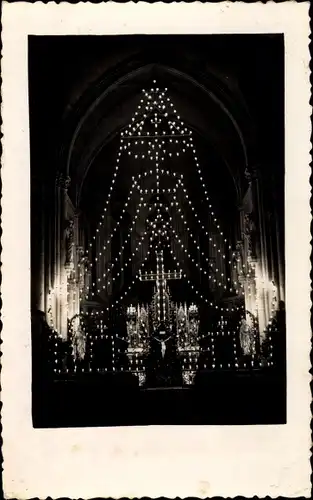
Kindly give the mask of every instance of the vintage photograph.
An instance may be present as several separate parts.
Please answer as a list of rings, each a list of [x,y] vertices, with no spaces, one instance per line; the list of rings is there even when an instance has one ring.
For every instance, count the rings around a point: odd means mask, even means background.
[[[222,34],[218,35],[155,35],[51,36],[29,35],[28,40],[28,69],[30,133],[31,241],[32,414],[34,428],[100,426],[286,424],[285,230],[284,85],[284,34]]]

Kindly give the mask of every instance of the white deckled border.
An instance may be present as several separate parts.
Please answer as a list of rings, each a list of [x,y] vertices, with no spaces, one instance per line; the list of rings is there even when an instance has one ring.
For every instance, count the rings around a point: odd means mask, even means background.
[[[204,4],[196,2],[192,4],[87,4],[3,3],[3,59],[2,63],[3,133],[2,179],[3,183],[3,232],[2,241],[3,305],[2,410],[5,496],[23,499],[34,497],[126,497],[247,496],[310,496],[310,466],[309,462],[310,432],[309,352],[310,348],[310,236],[309,181],[310,143],[309,26],[308,3],[285,2],[281,3],[254,4],[234,3]],[[133,33],[186,34],[191,33],[285,33],[286,78],[286,247],[288,378],[288,424],[283,426],[102,428],[33,430],[31,418],[30,288],[30,252],[29,161],[27,34],[50,35],[77,34],[81,35],[126,34]]]

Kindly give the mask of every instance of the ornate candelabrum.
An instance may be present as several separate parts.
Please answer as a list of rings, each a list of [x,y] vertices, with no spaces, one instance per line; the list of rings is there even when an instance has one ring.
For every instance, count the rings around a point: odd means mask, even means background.
[[[198,360],[200,352],[200,347],[198,343],[199,327],[199,314],[197,305],[191,304],[188,309],[185,303],[185,306],[180,305],[177,311],[177,332],[179,340],[178,351],[182,361],[182,375],[183,381],[186,385],[190,385],[193,383],[196,372],[198,368]]]

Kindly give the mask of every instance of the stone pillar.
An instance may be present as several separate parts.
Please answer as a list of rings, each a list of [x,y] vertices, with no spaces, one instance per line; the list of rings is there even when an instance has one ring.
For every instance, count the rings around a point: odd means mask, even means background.
[[[257,255],[256,278],[258,311],[259,321],[260,345],[262,343],[265,337],[265,331],[264,331],[268,324],[270,316],[269,295],[267,287],[269,281],[268,268],[268,262],[267,243],[265,227],[264,209],[260,181],[258,173],[256,169],[253,169],[252,176],[252,181],[253,193],[256,205],[255,208],[257,228],[257,239],[258,241],[256,247]]]
[[[248,187],[242,202],[240,209],[240,221],[242,242],[238,242],[238,248],[241,258],[241,262],[242,266],[239,270],[240,280],[244,288],[245,298],[245,308],[258,317],[260,341],[261,345],[265,337],[265,328],[267,327],[271,311],[269,302],[270,298],[269,293],[269,284],[271,283],[269,273],[267,247],[267,234],[265,225],[263,201],[262,199],[260,182],[257,170],[253,169],[251,173],[248,169],[245,173],[248,183]]]
[[[57,331],[62,337],[66,338],[67,332],[67,291],[66,287],[67,277],[65,266],[66,261],[65,242],[65,211],[66,195],[70,182],[70,178],[66,176],[62,173],[58,173],[56,178],[55,195],[55,277],[54,281],[55,299],[55,326]]]
[[[82,236],[80,231],[81,221],[82,212],[77,209],[74,213],[74,240],[73,261],[74,269],[73,273],[72,288],[72,310],[70,318],[71,318],[75,315],[80,313],[80,299],[81,295],[80,291],[81,287],[81,275],[83,270],[84,248],[82,245]]]
[[[59,183],[62,182],[62,176],[58,174],[57,175],[55,187],[55,198],[54,221],[54,272],[52,301],[51,307],[52,309],[53,321],[54,329],[59,333],[59,302],[60,274],[60,225],[59,221],[60,215],[60,188]]]
[[[277,211],[275,209],[274,214],[275,223],[276,241],[277,262],[278,270],[277,268],[278,284],[277,282],[278,288],[278,301],[285,301],[285,280],[284,265],[284,261],[281,249],[280,232],[278,217]]]
[[[80,270],[78,269],[68,275],[67,284],[67,295],[68,301],[67,316],[67,320],[71,320],[76,315],[80,314],[80,289],[83,288],[83,276],[80,275]]]

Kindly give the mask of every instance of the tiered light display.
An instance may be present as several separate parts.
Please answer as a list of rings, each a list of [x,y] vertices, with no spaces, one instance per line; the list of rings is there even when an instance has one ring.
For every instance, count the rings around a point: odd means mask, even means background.
[[[133,182],[124,208],[120,218],[117,222],[118,226],[129,203],[135,187],[139,190],[141,196],[131,228],[134,226],[142,207],[146,205],[144,202],[144,195],[150,195],[153,193],[146,189],[145,193],[138,183],[143,177],[155,175],[157,188],[155,192],[160,193],[160,176],[166,175],[176,177],[177,182],[179,187],[182,191],[190,206],[198,223],[201,224],[200,219],[193,206],[186,189],[183,180],[183,175],[179,175],[175,172],[160,170],[160,162],[164,161],[166,152],[165,147],[165,142],[163,139],[159,144],[159,138],[158,126],[160,122],[157,111],[155,112],[153,121],[154,121],[156,138],[148,138],[148,158],[155,161],[155,172],[152,170],[139,175],[136,180],[133,177]],[[200,167],[193,144],[190,130],[189,132],[182,122],[179,123],[174,120],[169,122],[169,126],[172,135],[178,136],[183,141],[182,153],[186,152],[187,148],[192,149],[198,172],[203,187],[205,192],[206,200],[209,202],[208,194],[202,177]],[[125,131],[122,136],[121,142],[121,146],[129,155],[134,154],[135,159],[139,158],[138,152],[134,153],[131,149],[131,141],[134,140],[134,133],[138,134],[134,142],[134,147],[145,142],[138,137],[143,134],[144,120],[148,117],[144,113],[143,118],[139,123]],[[148,102],[145,107],[145,111],[149,112],[153,111],[154,106],[160,106],[163,112],[166,113],[167,103],[171,109],[173,105],[168,97],[165,104],[165,93],[155,90],[154,97],[152,101],[152,95],[144,90],[144,94]],[[195,261],[185,247],[173,228],[172,233],[179,244],[180,244],[188,258],[192,260],[195,265],[205,274],[207,274],[209,280],[212,279],[219,287],[223,286],[227,290],[227,285],[222,285],[222,281],[216,280],[216,278],[210,275],[207,270],[201,268],[199,263]],[[161,302],[160,297],[164,290],[164,280],[161,281],[157,280],[158,314],[159,321],[161,316],[160,304]],[[176,193],[176,188],[173,189],[174,200],[171,204],[177,207],[177,211],[182,219],[185,226],[187,225],[178,203]],[[222,241],[227,242],[222,231],[221,231],[211,205],[208,206],[211,210],[210,215],[220,234],[223,239]],[[210,306],[214,307],[212,303],[197,290],[194,292]],[[102,250],[106,250],[114,234],[115,227]],[[212,238],[206,229],[202,224],[201,229],[211,242]],[[197,244],[196,240],[193,235],[188,226],[186,227],[195,245]],[[184,276],[192,290],[194,287],[185,274]],[[136,111],[133,121],[135,121],[139,111]],[[129,141],[123,145],[125,136]],[[172,157],[172,152],[168,150],[168,156]],[[140,245],[146,235],[146,231],[139,244]],[[145,100],[141,100],[141,104],[138,109],[140,109]],[[175,137],[175,143],[178,144],[179,140]],[[115,263],[110,266],[110,271],[114,267]],[[214,273],[218,273],[219,269],[215,268]],[[157,258],[157,265],[160,264],[158,256]],[[171,144],[174,139],[171,138],[169,140]],[[143,152],[141,158],[146,158]],[[174,114],[177,114],[175,109],[173,109]],[[177,256],[173,255],[175,261]],[[165,307],[165,302],[163,301],[163,307]],[[151,89],[152,94],[155,89]],[[187,140],[182,138],[187,136]],[[116,262],[120,257],[116,257]],[[206,257],[206,262],[210,262]],[[215,305],[215,309],[220,306]],[[231,312],[235,308],[230,308]],[[131,231],[128,236],[130,239]],[[158,150],[161,150],[161,156]],[[224,260],[227,257],[223,255]],[[223,306],[220,311],[224,310]],[[179,150],[176,154],[179,155]],[[111,186],[110,191],[113,191]],[[218,249],[219,253],[222,250]],[[204,252],[201,253],[204,257]],[[233,289],[230,286],[230,291]],[[165,310],[162,314],[165,315]],[[167,135],[165,132],[163,135]],[[228,311],[228,308],[224,309]]]
[[[160,177],[165,175],[170,176],[177,177],[177,181],[179,185],[183,191],[184,195],[192,209],[194,211],[191,200],[189,199],[187,191],[182,180],[183,176],[182,173],[180,176],[175,172],[160,170],[159,165],[158,151],[154,151],[154,144],[151,143],[152,137],[148,142],[148,147],[152,146],[150,150],[149,148],[147,157],[154,160],[157,160],[155,164],[155,172],[152,170],[138,175],[137,179],[133,179],[133,183],[131,187],[130,192],[119,220],[117,222],[117,226],[119,226],[121,220],[131,198],[133,193],[134,188],[136,185],[139,189],[141,195],[146,194],[152,194],[146,189],[144,194],[143,190],[139,187],[138,182],[142,177],[146,177],[149,175],[155,175],[156,179],[157,189],[157,193],[161,192],[160,191],[159,184]],[[158,107],[162,110],[166,109],[166,103],[164,100],[165,92],[158,91],[154,91],[152,88],[150,92],[154,93],[154,100],[152,100],[151,94],[145,91],[144,92],[146,97],[149,102],[145,107],[146,111],[152,111],[154,106]],[[142,133],[144,121],[143,119],[140,123],[129,127],[131,131],[127,130],[121,134],[123,134],[122,142],[124,141],[123,137],[128,136],[129,141],[125,145],[121,144],[121,149],[128,150],[129,153],[132,154],[132,152],[129,148],[131,147],[131,139],[134,139],[133,133],[138,133],[137,140]],[[179,124],[174,121],[169,123],[172,134],[176,131],[181,141],[187,134],[189,141],[190,141],[190,133],[184,125],[182,121],[179,126]],[[143,196],[140,198],[140,202],[137,208],[135,216],[132,223],[132,228],[136,221],[141,210],[142,206],[146,206],[146,203],[142,203],[144,199]],[[211,279],[220,287],[227,289],[227,285],[222,285],[222,282],[214,277],[208,275],[209,279]],[[103,248],[106,251],[114,234],[118,227],[115,227]],[[159,122],[157,119],[158,113],[155,113],[154,123],[155,125],[155,134],[158,135],[158,130],[157,130]],[[220,230],[220,227],[213,211],[211,211],[211,215],[216,226]],[[213,240],[202,224],[201,228],[209,239],[209,242]],[[197,244],[196,240],[191,232],[189,227],[186,228],[190,235],[193,239],[193,243]],[[192,142],[188,142],[185,140],[183,144],[190,148],[193,146]],[[173,109],[173,105],[169,98],[166,99],[169,107]],[[201,174],[200,168],[198,163],[196,163],[197,167],[199,171],[200,179],[203,180]],[[137,145],[139,141],[141,144],[145,142],[142,139],[141,141],[135,140],[133,144]],[[156,144],[161,148],[164,147],[165,142],[164,140],[160,144]],[[183,220],[184,218],[180,208],[178,208],[178,212]],[[159,140],[159,136],[152,139],[158,143]],[[114,261],[110,266],[111,271],[115,265]],[[195,216],[200,224],[200,219],[195,212]],[[187,254],[189,258],[192,258],[186,249],[184,249]],[[200,267],[200,265],[193,259],[195,263],[196,267]],[[175,195],[175,205],[178,206],[179,205],[177,201]],[[200,269],[204,272],[205,275],[209,273],[205,270]],[[183,147],[181,151],[186,152],[186,148]],[[101,289],[97,287],[97,292],[100,293]],[[221,236],[224,237],[223,232],[219,231]],[[128,235],[129,239],[131,236],[131,230]],[[195,162],[199,161],[195,155]],[[116,257],[115,260],[117,262],[120,257]],[[138,111],[135,113],[135,117],[138,116]],[[215,269],[214,272],[217,273],[219,269]],[[91,295],[94,296],[96,292],[92,292]],[[144,113],[143,118],[148,118]],[[178,143],[178,139],[176,139],[174,143]],[[196,154],[194,147],[193,149],[193,153]],[[162,149],[163,153],[165,154],[165,149]],[[106,272],[103,276],[104,279],[106,276]],[[177,114],[175,110],[173,110],[174,114]],[[172,152],[169,152],[169,156],[171,156]],[[187,224],[186,220],[184,220],[184,224]],[[222,252],[219,248],[217,252]],[[224,254],[222,258],[227,258]],[[221,273],[221,278],[223,278],[223,273]],[[102,285],[103,290],[106,285]],[[168,113],[164,112],[166,117]],[[107,211],[107,207],[105,207],[105,212]],[[96,231],[99,232],[99,226]],[[138,109],[139,110],[141,108],[141,104]],[[116,173],[115,171],[114,177],[116,177]],[[112,187],[111,185],[110,191],[112,191]],[[160,160],[164,159],[162,156]],[[120,168],[118,165],[116,169]],[[207,193],[206,188],[205,189],[205,193]],[[120,270],[123,272],[124,268]],[[141,237],[144,238],[145,234]],[[141,245],[142,241],[138,244]],[[174,141],[171,138],[170,141]],[[103,224],[100,222],[100,226]],[[224,238],[223,241],[227,241]],[[213,246],[216,246],[215,242]],[[207,257],[206,259],[207,263],[208,261]],[[95,283],[93,286],[96,287]],[[112,282],[114,279],[112,277]],[[230,292],[232,289],[230,287]],[[204,252],[201,253],[204,255]],[[230,278],[227,280],[230,281]],[[110,281],[107,283],[110,284]],[[212,208],[210,204],[210,208]]]
[[[82,303],[92,299],[101,294],[109,298],[107,305],[98,310],[84,313],[88,326],[85,332],[85,357],[89,362],[83,366],[89,371],[130,371],[136,374],[141,385],[145,382],[146,369],[143,353],[146,354],[147,342],[143,348],[143,339],[148,337],[148,329],[144,322],[136,345],[130,345],[129,339],[121,338],[114,332],[109,334],[104,325],[104,319],[126,299],[136,282],[154,280],[156,284],[156,294],[157,322],[165,321],[169,313],[166,306],[167,280],[184,279],[199,301],[221,315],[216,331],[197,333],[197,342],[181,349],[183,370],[185,383],[190,384],[198,369],[234,369],[249,365],[254,368],[257,363],[254,353],[249,360],[241,361],[239,325],[229,327],[227,314],[240,312],[244,313],[245,307],[237,305],[223,306],[214,302],[197,288],[184,270],[184,266],[169,243],[175,242],[185,257],[206,279],[223,292],[245,295],[245,288],[240,274],[237,282],[226,276],[217,263],[213,263],[198,242],[195,234],[191,229],[178,197],[183,197],[197,227],[196,231],[205,237],[222,263],[231,268],[236,255],[227,241],[212,206],[204,180],[191,131],[184,124],[167,94],[167,89],[152,88],[148,91],[143,89],[143,96],[130,124],[121,132],[119,149],[111,183],[101,218],[89,247],[90,254],[98,253],[89,266],[96,266],[100,262],[105,263],[105,272],[99,273],[90,286],[80,289],[80,299]],[[186,188],[184,175],[172,169],[162,167],[166,160],[169,165],[173,159],[191,152],[203,193],[210,225],[215,227],[215,238],[209,231],[194,207]],[[131,186],[119,217],[109,235],[105,236],[107,218],[110,214],[110,206],[124,154],[137,161],[141,161],[145,169],[131,178]],[[191,253],[176,230],[172,214],[167,210],[168,220],[162,220],[160,196],[167,196],[169,207],[173,208],[188,235],[190,241],[206,265],[202,266]],[[156,252],[156,272],[142,272],[152,252],[154,238],[162,236],[177,269],[165,273],[163,249]],[[120,231],[124,217],[135,196],[139,198],[128,231],[118,253],[112,258],[112,240]],[[131,281],[118,298],[110,301],[111,287],[129,267],[133,267],[136,262],[137,269]],[[190,328],[195,328],[196,320],[191,325],[190,320],[196,312],[194,304],[189,306],[185,319],[177,322],[177,338],[185,328],[188,315],[188,335],[184,334],[186,340],[190,338]],[[95,359],[97,348],[103,340],[112,354],[111,361],[101,368]],[[137,223],[143,219],[143,209],[150,215],[157,213],[140,235],[134,233]],[[219,339],[227,339],[227,345],[232,346],[232,360],[219,354]],[[136,238],[136,242],[129,257],[125,257],[126,246]],[[161,181],[166,177],[174,182],[174,188],[164,188]],[[244,275],[254,279],[253,268],[248,262]],[[127,311],[129,333],[131,329],[132,305]],[[202,338],[208,340],[206,349],[196,344]],[[127,365],[120,360],[126,352],[128,361]],[[146,252],[141,263],[139,258],[143,248]],[[147,121],[152,127],[152,131],[145,130]],[[96,326],[91,328],[89,319],[94,319]],[[147,188],[147,180],[152,180],[152,187]],[[206,355],[200,365],[200,353]],[[79,363],[75,361],[74,370],[78,370]],[[151,203],[151,197],[156,195],[156,201]],[[272,316],[276,312],[273,304]],[[139,309],[135,317],[140,318]],[[99,248],[99,240],[104,241]]]

